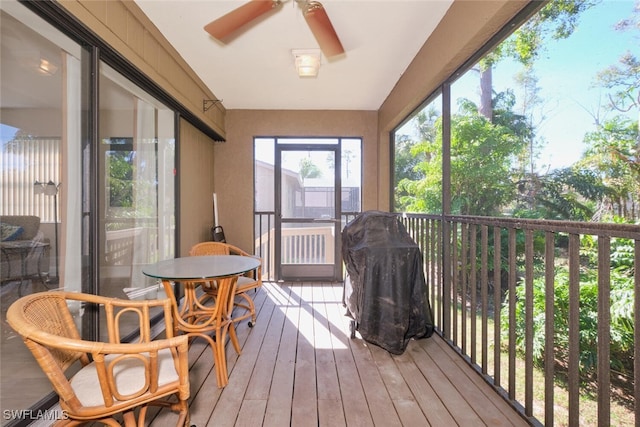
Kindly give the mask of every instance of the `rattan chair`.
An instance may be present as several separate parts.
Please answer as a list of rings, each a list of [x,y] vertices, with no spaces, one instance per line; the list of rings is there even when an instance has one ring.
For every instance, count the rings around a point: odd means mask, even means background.
[[[179,306],[175,306],[174,327],[174,333],[187,335],[190,341],[198,337],[205,339],[212,349],[218,387],[223,389],[228,383],[228,375],[225,348],[227,334],[237,354],[241,354],[241,348],[236,334],[235,327],[230,314],[233,310],[234,298],[237,277],[233,276],[215,280],[183,281],[184,297]],[[207,290],[202,296],[198,295],[199,288]],[[168,294],[171,299],[175,297],[169,286]],[[207,296],[207,292],[212,292],[208,298],[201,298]]]
[[[247,292],[254,290],[262,286],[262,267],[261,265],[255,270],[251,271],[244,275],[238,278],[235,294],[245,300],[240,302],[236,301],[233,305],[247,310],[246,314],[232,318],[233,322],[239,322],[248,318],[252,319],[247,323],[251,328],[256,322],[256,314],[255,305],[253,299]],[[190,249],[189,256],[229,255],[248,256],[255,258],[260,259],[233,245],[227,243],[208,241],[196,244]],[[210,295],[215,297],[216,288],[206,288],[205,286],[204,290]]]
[[[119,426],[120,413],[125,426],[143,426],[149,404],[167,407],[179,414],[177,426],[189,425],[188,399],[190,394],[188,363],[188,336],[173,336],[170,299],[136,301],[116,299],[86,294],[55,291],[32,294],[21,298],[11,305],[7,313],[7,322],[21,337],[52,384],[66,419],[58,420],[55,426],[74,426],[94,421],[111,426]],[[105,342],[82,340],[76,325],[75,315],[95,305],[100,306],[105,315],[108,338]],[[167,339],[152,340],[150,333],[150,315],[163,312]],[[139,339],[132,343],[121,343],[121,328],[126,320],[128,328],[135,319],[139,324],[140,332]]]

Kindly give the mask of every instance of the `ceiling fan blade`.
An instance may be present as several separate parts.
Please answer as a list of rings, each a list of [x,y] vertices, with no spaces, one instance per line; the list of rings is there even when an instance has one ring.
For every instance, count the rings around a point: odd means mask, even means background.
[[[215,38],[221,40],[228,36],[240,28],[273,9],[280,2],[276,0],[251,0],[251,1],[237,8],[217,19],[211,22],[204,27],[205,31]]]
[[[309,1],[305,7],[303,13],[306,21],[317,41],[324,55],[328,57],[332,57],[344,53],[344,49],[330,20],[322,4],[316,1]]]

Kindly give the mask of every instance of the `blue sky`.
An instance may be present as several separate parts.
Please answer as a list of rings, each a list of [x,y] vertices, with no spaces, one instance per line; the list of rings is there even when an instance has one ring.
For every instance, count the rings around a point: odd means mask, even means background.
[[[627,52],[633,53],[636,57],[640,57],[640,29],[619,31],[613,28],[620,20],[632,17],[636,6],[640,8],[640,0],[603,0],[600,4],[588,10],[581,15],[576,29],[568,39],[549,41],[546,49],[542,51],[534,67],[538,80],[539,96],[544,101],[533,110],[533,122],[536,127],[536,134],[544,143],[536,163],[536,169],[544,174],[547,170],[570,166],[580,159],[585,149],[583,141],[585,134],[595,130],[594,118],[598,113],[600,122],[615,115],[604,108],[608,102],[607,91],[594,86],[598,72],[612,65],[616,65],[620,57]],[[494,92],[502,92],[508,88],[514,90],[518,103],[524,99],[513,77],[523,67],[513,61],[503,60],[494,67],[493,78]],[[479,72],[471,70],[452,85],[452,108],[457,108],[457,98],[467,98],[479,104]],[[402,134],[410,134],[415,131],[410,122],[398,131]],[[633,120],[638,120],[638,109],[625,114]],[[437,100],[436,107],[440,107]]]
[[[572,35],[567,39],[549,42],[549,47],[540,57],[535,66],[544,103],[540,108],[543,117],[538,124],[538,134],[543,136],[548,143],[538,161],[538,169],[555,168],[568,166],[579,159],[585,148],[583,141],[585,132],[594,130],[594,118],[599,106],[606,106],[608,99],[606,93],[603,89],[593,87],[597,73],[611,65],[617,64],[619,58],[628,51],[640,57],[640,30],[615,31],[614,25],[622,19],[632,17],[636,0],[604,0],[601,4],[587,11],[581,16],[578,26]],[[600,120],[614,115],[610,112],[604,115],[604,110],[600,110]],[[630,118],[637,120],[638,110],[629,113]],[[512,83],[509,77],[506,82]]]

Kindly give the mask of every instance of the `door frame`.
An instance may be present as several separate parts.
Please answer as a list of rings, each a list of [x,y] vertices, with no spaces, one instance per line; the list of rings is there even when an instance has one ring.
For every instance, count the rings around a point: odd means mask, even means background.
[[[342,214],[341,210],[342,206],[341,199],[342,188],[341,183],[341,154],[342,148],[341,139],[337,138],[335,144],[319,143],[291,144],[275,144],[275,254],[275,272],[276,280],[297,281],[338,281],[342,279],[341,232],[340,226]],[[334,207],[333,218],[283,218],[282,213],[282,153],[292,151],[330,151],[334,153]],[[334,228],[334,257],[332,269],[328,264],[299,264],[289,267],[283,268],[282,261],[282,224],[295,223],[331,224]]]

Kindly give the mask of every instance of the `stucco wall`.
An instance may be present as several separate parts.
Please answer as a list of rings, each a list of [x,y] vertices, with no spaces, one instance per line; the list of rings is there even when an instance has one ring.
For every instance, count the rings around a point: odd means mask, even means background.
[[[227,241],[250,251],[253,245],[253,138],[257,136],[293,136],[297,137],[314,136],[359,137],[363,138],[363,209],[374,209],[378,207],[377,170],[378,166],[377,143],[377,113],[373,111],[283,111],[261,110],[228,110],[226,120],[227,142],[215,146],[214,176],[215,182],[215,189],[220,207],[219,214],[220,222],[224,229]]]
[[[225,108],[220,102],[216,104],[204,113],[202,106],[203,99],[217,99],[211,89],[207,87],[191,68],[169,43],[137,5],[132,1],[110,0],[60,0],[57,2],[81,21],[96,34],[170,94],[179,102],[212,129],[224,138],[225,134],[224,124]]]
[[[210,230],[213,220],[212,195],[214,191],[214,156],[215,146],[208,137],[184,120],[180,120],[180,155],[178,171],[180,184],[180,206],[179,215],[180,239],[177,256],[186,256],[193,245],[202,241],[209,240],[210,236]]]

